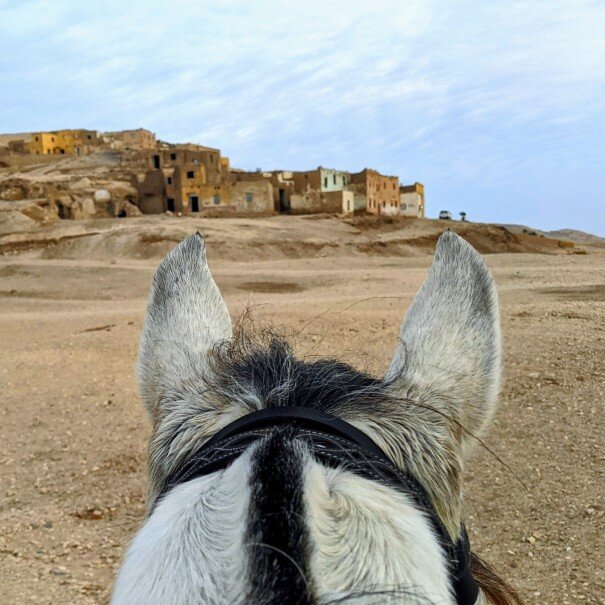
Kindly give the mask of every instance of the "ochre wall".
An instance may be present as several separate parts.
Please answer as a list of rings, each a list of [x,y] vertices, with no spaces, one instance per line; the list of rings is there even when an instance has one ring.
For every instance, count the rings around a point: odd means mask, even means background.
[[[399,180],[397,176],[384,176],[374,170],[366,169],[358,173],[351,175],[357,197],[361,196],[365,196],[366,200],[366,211],[373,214],[393,214],[398,212],[400,204],[399,191]]]
[[[231,181],[231,206],[238,212],[247,212],[270,213],[274,211],[273,187],[267,179],[262,180],[236,181]]]

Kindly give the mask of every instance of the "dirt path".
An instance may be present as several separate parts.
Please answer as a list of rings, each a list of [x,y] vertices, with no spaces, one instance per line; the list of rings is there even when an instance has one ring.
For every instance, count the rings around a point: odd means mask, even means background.
[[[133,371],[146,294],[157,259],[70,260],[19,255],[0,258],[0,324],[2,397],[0,407],[0,603],[93,604],[104,603],[124,548],[142,518],[144,507],[147,421],[138,398]],[[465,487],[468,528],[475,548],[510,578],[531,604],[605,603],[605,525],[603,436],[605,432],[605,252],[582,255],[499,254],[487,257],[499,287],[505,343],[505,380],[499,412],[487,442],[512,469],[512,473],[480,448],[468,468]],[[378,373],[384,370],[393,351],[402,314],[425,275],[431,258],[368,255],[258,259],[252,246],[247,260],[230,262],[219,249],[225,238],[208,239],[212,268],[234,316],[252,301],[256,319],[286,326],[294,332],[309,324],[295,342],[302,355],[334,355]]]

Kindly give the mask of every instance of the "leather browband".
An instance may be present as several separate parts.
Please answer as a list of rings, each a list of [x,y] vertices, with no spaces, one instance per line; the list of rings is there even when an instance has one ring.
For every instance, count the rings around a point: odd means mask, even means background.
[[[411,496],[432,522],[448,560],[453,591],[459,605],[474,605],[479,593],[479,588],[471,574],[471,550],[465,527],[461,525],[461,533],[457,542],[453,542],[433,506],[424,487],[414,476],[399,469],[370,437],[349,423],[330,414],[312,408],[285,406],[264,409],[247,414],[229,424],[204,443],[184,464],[169,474],[153,507],[171,490],[178,485],[194,479],[226,468],[256,441],[266,435],[268,431],[279,428],[296,427],[297,431],[296,437],[307,441],[315,457],[323,463],[333,467],[347,468],[367,478],[384,483]]]

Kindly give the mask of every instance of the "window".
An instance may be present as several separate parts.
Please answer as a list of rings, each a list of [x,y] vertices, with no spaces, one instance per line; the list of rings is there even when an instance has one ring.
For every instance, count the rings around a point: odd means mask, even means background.
[[[214,163],[214,156],[212,155],[211,154],[210,159],[211,163]]]
[[[336,185],[336,176],[334,173],[333,178],[333,184]]]
[[[170,160],[176,160],[176,153],[171,153],[170,156]]]
[[[326,177],[324,177],[324,187],[327,188],[328,186],[328,178]]]
[[[251,203],[253,200],[253,193],[249,192],[247,192],[246,195],[246,202]]]
[[[172,183],[172,177],[167,177],[166,180],[166,184],[171,185]]]
[[[194,171],[187,171],[187,178],[189,179],[193,179],[194,177]]]
[[[88,140],[92,140],[90,139],[92,138],[90,134],[88,135],[87,136]]]
[[[220,204],[221,199],[219,194],[215,194],[213,198],[213,203],[216,205]]]
[[[35,138],[35,141],[38,141],[39,139],[37,135]]]

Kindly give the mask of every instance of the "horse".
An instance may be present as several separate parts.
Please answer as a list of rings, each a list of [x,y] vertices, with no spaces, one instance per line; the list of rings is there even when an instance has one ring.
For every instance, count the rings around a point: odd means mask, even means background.
[[[496,408],[500,382],[502,347],[496,286],[482,257],[463,239],[449,229],[439,237],[432,266],[405,316],[393,358],[384,376],[375,377],[339,360],[299,360],[284,337],[272,331],[257,332],[237,322],[234,328],[224,301],[208,267],[205,242],[199,233],[186,238],[165,257],[154,275],[141,337],[137,370],[142,399],[153,428],[149,443],[147,515],[125,555],[113,588],[112,605],[189,605],[200,604],[325,605],[348,603],[522,604],[519,594],[471,549],[461,518],[461,473],[475,443],[484,435]]]

